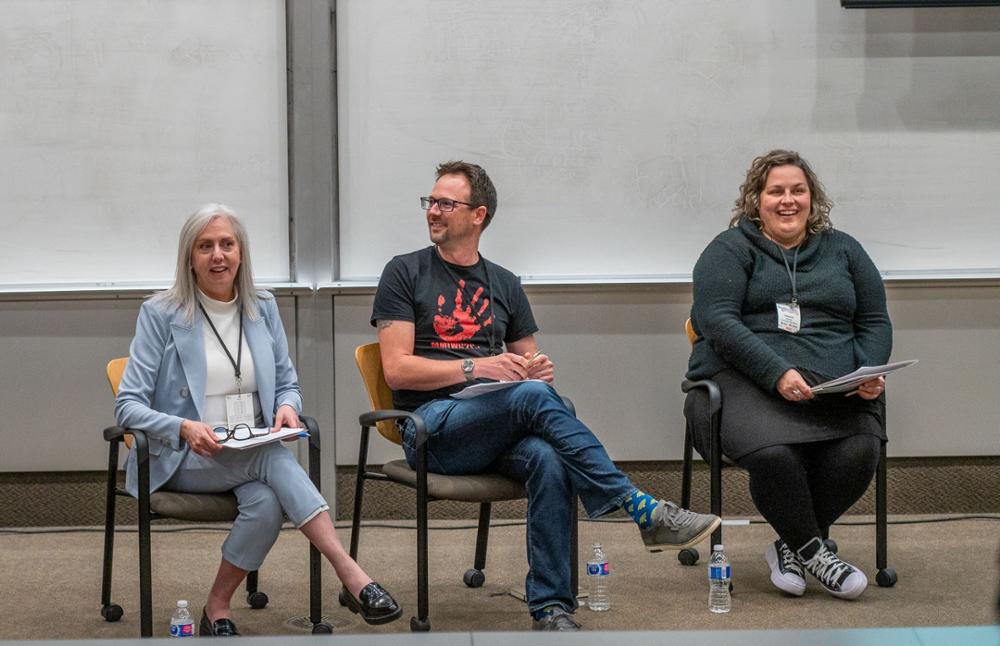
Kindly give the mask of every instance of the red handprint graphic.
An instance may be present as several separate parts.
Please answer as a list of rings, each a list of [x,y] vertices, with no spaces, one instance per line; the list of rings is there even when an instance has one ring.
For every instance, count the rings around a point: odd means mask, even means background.
[[[446,300],[443,294],[438,296],[438,313],[434,318],[433,325],[436,333],[443,341],[450,342],[464,341],[472,337],[483,327],[492,325],[492,316],[483,320],[482,317],[489,305],[489,298],[481,298],[484,291],[484,287],[479,287],[473,295],[469,305],[463,308],[463,292],[465,285],[465,280],[460,280],[455,296],[455,303],[453,311],[448,315],[443,312]]]

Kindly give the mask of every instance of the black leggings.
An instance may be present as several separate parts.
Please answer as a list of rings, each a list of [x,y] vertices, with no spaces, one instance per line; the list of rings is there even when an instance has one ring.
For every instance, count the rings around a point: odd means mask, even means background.
[[[880,438],[867,434],[858,434],[838,439],[790,445],[777,445],[758,449],[737,460],[737,464],[749,472],[751,495],[756,507],[790,548],[797,550],[816,536],[826,537],[830,526],[864,494],[874,474],[880,455]]]

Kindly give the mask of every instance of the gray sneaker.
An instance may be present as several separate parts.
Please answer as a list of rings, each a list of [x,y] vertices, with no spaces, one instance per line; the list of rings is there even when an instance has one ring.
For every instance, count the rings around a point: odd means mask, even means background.
[[[573,616],[560,607],[555,607],[551,613],[545,614],[539,619],[533,619],[532,626],[532,630],[547,631],[579,631],[581,627],[573,618]]]
[[[721,524],[721,518],[710,514],[700,514],[681,508],[672,502],[660,500],[652,515],[652,525],[648,528],[640,528],[642,539],[648,551],[659,551],[663,548],[680,549],[690,547],[704,540]]]

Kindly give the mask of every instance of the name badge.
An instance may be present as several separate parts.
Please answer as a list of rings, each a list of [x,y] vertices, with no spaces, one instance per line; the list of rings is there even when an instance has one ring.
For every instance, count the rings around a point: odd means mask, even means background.
[[[225,400],[226,404],[228,428],[233,428],[238,424],[245,424],[252,428],[255,426],[253,396],[252,393],[243,393],[234,395],[227,395]]]
[[[793,302],[791,303],[776,303],[778,328],[791,333],[796,333],[800,330],[801,324],[801,315],[798,303]]]

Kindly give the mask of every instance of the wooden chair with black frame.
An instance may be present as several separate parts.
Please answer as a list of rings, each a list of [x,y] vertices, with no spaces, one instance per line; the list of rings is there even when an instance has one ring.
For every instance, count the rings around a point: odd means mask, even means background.
[[[718,385],[710,379],[693,381],[685,379],[682,384],[682,392],[687,393],[695,389],[704,389],[708,399],[708,415],[711,421],[709,454],[707,458],[710,468],[710,512],[722,518],[722,467],[736,465],[722,453],[720,435],[721,417],[723,402]],[[893,587],[898,579],[896,571],[887,565],[887,498],[886,443],[882,441],[879,461],[876,473],[876,511],[875,515],[876,537],[876,582],[881,587]],[[686,419],[681,501],[683,508],[688,508],[690,503],[693,459],[693,432],[690,421]],[[698,562],[700,556],[696,548],[688,548],[678,552],[678,559],[682,565],[691,566]],[[686,337],[692,345],[699,339],[690,319],[685,324]],[[712,534],[711,545],[722,544],[722,524]],[[823,540],[831,551],[837,552],[837,543],[825,535]],[[884,413],[882,417],[883,425],[885,418]]]
[[[149,494],[149,456],[146,435],[141,429],[110,426],[102,433],[109,446],[106,492],[106,511],[101,602],[101,614],[107,622],[117,622],[125,613],[121,606],[111,601],[111,589],[116,518],[116,497],[132,498],[118,483],[119,450],[122,442],[129,448],[134,444],[138,453],[138,508],[140,636],[152,637],[151,546],[151,521],[170,518],[192,522],[228,523],[234,520],[238,513],[236,498],[231,492],[216,494],[193,494],[160,490]],[[308,618],[314,634],[330,634],[333,628],[322,620],[321,554],[310,543],[309,555],[310,609]],[[320,488],[320,435],[318,425],[313,418],[301,415],[300,419],[309,432],[308,443],[309,477]],[[246,578],[247,604],[254,609],[263,609],[269,601],[268,596],[258,589],[258,572],[252,571]],[[128,357],[111,360],[107,365],[106,374],[113,393],[117,396],[119,385],[128,361]]]
[[[507,500],[517,500],[527,497],[524,488],[520,483],[500,475],[487,473],[474,475],[451,476],[429,473],[427,467],[425,424],[418,414],[392,409],[392,393],[384,378],[379,343],[371,343],[357,347],[355,356],[369,399],[372,410],[359,416],[361,433],[351,534],[350,555],[357,561],[361,527],[364,486],[366,480],[390,481],[416,490],[418,612],[410,621],[411,631],[430,631],[428,579],[428,502],[438,500],[449,500],[478,503],[480,508],[474,565],[463,574],[463,582],[470,588],[480,588],[485,581],[485,569],[492,503]],[[394,460],[383,465],[381,471],[370,471],[367,464],[370,428],[375,427],[384,438],[397,445],[401,445],[401,438],[395,424],[397,419],[411,419],[416,427],[417,468],[412,470],[404,459]],[[571,554],[572,588],[575,594],[578,589],[578,564],[576,506],[574,502]],[[573,410],[571,402],[563,398],[569,408]],[[341,591],[341,605],[346,602]]]

